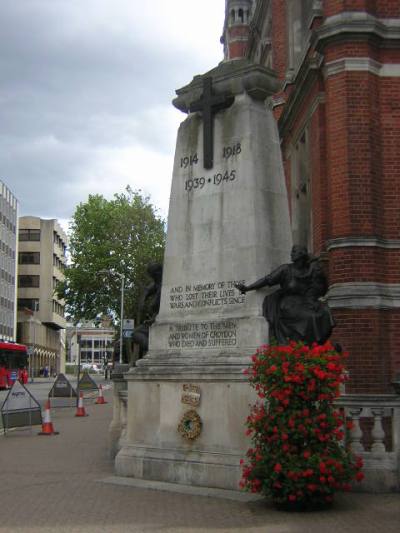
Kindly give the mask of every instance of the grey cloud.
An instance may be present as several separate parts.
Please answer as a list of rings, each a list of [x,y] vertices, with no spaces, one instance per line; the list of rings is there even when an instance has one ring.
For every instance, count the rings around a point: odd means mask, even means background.
[[[138,144],[165,153],[174,150],[165,125],[157,119],[158,113],[162,118],[171,106],[174,89],[190,81],[193,74],[193,59],[181,51],[181,45],[159,42],[150,27],[147,33],[138,26],[127,32],[127,25],[96,18],[96,6],[105,5],[103,0],[1,0],[0,51],[0,176],[19,197],[23,212],[67,218],[71,215],[71,206],[81,200],[79,186],[98,148]],[[140,2],[119,0],[115,4],[138,6]]]

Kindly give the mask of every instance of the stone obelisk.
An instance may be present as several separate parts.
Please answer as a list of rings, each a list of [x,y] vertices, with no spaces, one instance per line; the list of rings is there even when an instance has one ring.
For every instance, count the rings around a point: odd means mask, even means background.
[[[234,287],[235,281],[254,281],[288,260],[291,243],[288,203],[276,124],[266,101],[277,88],[275,76],[267,68],[238,60],[224,62],[203,76],[196,76],[188,86],[178,90],[174,105],[188,115],[179,128],[175,158],[169,214],[160,312],[150,332],[149,354],[125,375],[128,382],[127,436],[116,458],[116,471],[121,475],[180,483],[233,489],[237,488],[240,475],[239,462],[249,444],[245,436],[244,423],[254,398],[243,372],[255,350],[268,341],[268,325],[262,314],[262,301],[267,291],[255,291],[243,297]]]

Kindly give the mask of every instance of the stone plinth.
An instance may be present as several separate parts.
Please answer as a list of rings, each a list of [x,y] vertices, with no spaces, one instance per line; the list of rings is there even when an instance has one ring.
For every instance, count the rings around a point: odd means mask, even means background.
[[[257,291],[243,296],[232,286],[235,282],[260,278],[288,259],[291,240],[287,198],[276,125],[272,113],[265,104],[265,99],[275,88],[275,79],[267,69],[236,60],[233,65],[225,63],[205,76],[213,78],[214,94],[234,96],[234,103],[214,116],[213,169],[203,167],[203,122],[201,113],[191,113],[181,125],[178,134],[170,204],[160,312],[150,332],[149,354],[124,376],[128,382],[128,424],[126,441],[116,458],[117,474],[143,478],[233,489],[239,487],[239,461],[248,447],[244,434],[244,423],[254,396],[242,373],[258,346],[268,341],[268,326],[262,314],[262,301],[267,291]],[[203,421],[200,435],[193,441],[185,440],[177,430],[182,414],[193,408]],[[197,76],[189,86],[179,91],[175,105],[186,112],[201,95],[202,78]],[[185,402],[184,385],[189,385],[199,390],[199,404],[192,407]]]

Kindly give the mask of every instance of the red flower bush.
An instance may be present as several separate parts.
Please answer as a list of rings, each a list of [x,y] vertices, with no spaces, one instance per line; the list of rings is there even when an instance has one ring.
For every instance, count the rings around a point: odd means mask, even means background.
[[[251,435],[253,446],[247,452],[247,460],[242,462],[242,474],[241,487],[254,492],[260,492],[270,497],[277,503],[293,503],[306,506],[330,502],[336,490],[350,490],[352,480],[362,481],[363,475],[361,471],[362,460],[354,456],[343,444],[345,419],[334,407],[333,402],[339,395],[339,386],[345,380],[344,365],[345,354],[337,352],[330,342],[310,347],[301,343],[292,342],[286,346],[262,346],[253,357],[251,367],[245,371],[259,398],[247,419],[247,435]]]

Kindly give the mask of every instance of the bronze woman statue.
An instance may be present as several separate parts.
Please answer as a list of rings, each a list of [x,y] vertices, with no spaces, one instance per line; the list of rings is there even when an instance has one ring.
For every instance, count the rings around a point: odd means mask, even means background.
[[[309,345],[313,343],[323,344],[330,336],[335,324],[328,305],[319,299],[327,293],[328,286],[326,278],[317,259],[310,256],[305,247],[296,245],[292,247],[291,256],[292,263],[282,265],[268,275],[250,285],[236,284],[236,288],[242,293],[268,286],[280,285],[279,289],[265,298],[263,304],[263,314],[270,325],[270,340],[274,339],[281,345],[287,344],[289,340],[302,341]]]

